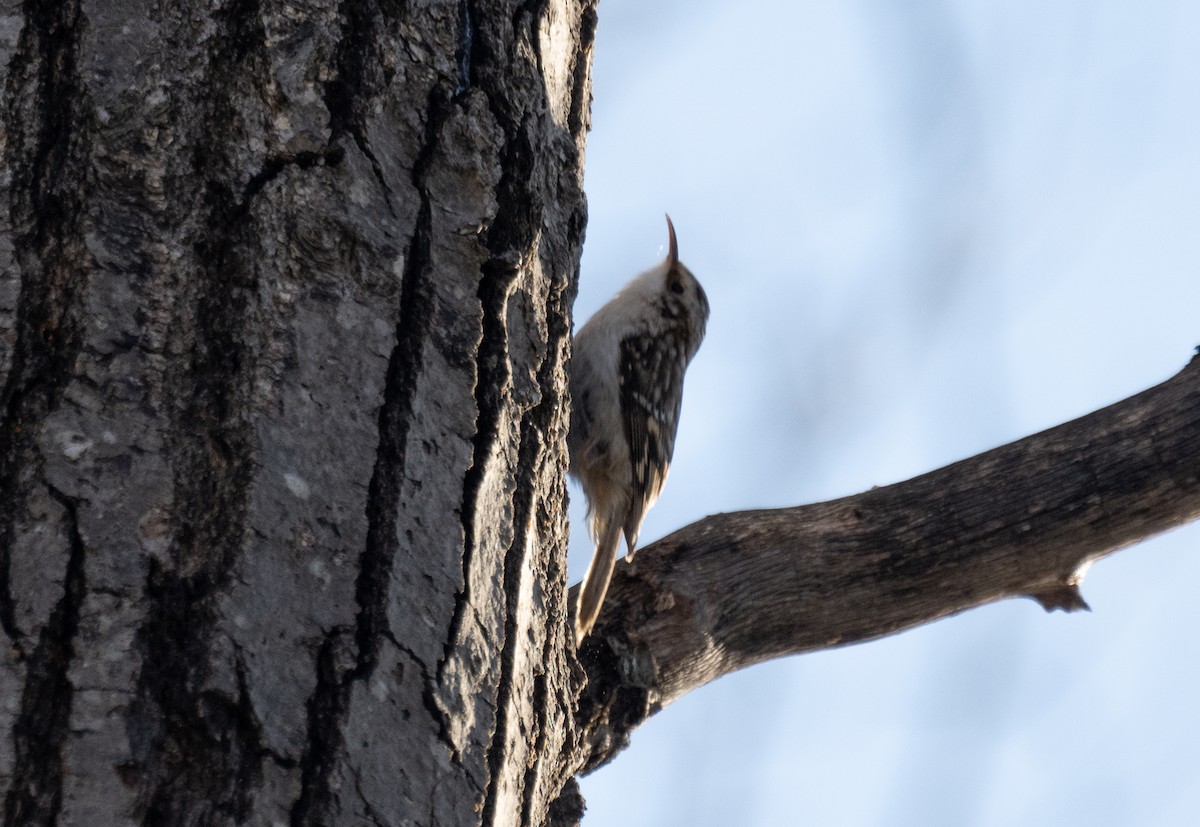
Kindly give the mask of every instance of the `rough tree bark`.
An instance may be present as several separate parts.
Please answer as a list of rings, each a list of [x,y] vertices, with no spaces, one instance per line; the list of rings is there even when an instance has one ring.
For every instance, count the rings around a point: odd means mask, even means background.
[[[0,612],[6,644],[0,669],[0,772],[6,824],[398,824],[541,823],[566,774],[562,746],[570,734],[572,670],[565,619],[565,363],[585,211],[580,180],[590,98],[591,3],[216,0],[210,3],[24,0],[0,10],[0,66],[4,66],[0,412]]]
[[[595,13],[592,1],[220,0],[205,4],[33,0],[0,5],[0,66],[3,70],[3,197],[0,197],[0,792],[5,824],[567,824],[579,820],[581,801],[570,777],[612,755],[632,727],[686,690],[761,658],[891,631],[1011,593],[1037,592],[1046,600],[1080,560],[1197,514],[1197,390],[1194,370],[1165,418],[1117,418],[1115,454],[1024,443],[891,489],[775,516],[733,514],[695,525],[622,566],[600,626],[576,661],[566,620],[565,363],[585,215],[581,184]],[[1035,514],[1012,478],[1020,469],[1062,470],[1067,487]],[[719,587],[743,565],[748,587],[781,563],[788,589],[748,595]],[[754,611],[784,608],[765,649],[747,645],[739,630]],[[1062,555],[1035,554],[1089,513],[1081,541]],[[1172,410],[1180,442],[1156,443]],[[1110,479],[1103,456],[1135,457]],[[1017,560],[1033,578],[998,573]]]

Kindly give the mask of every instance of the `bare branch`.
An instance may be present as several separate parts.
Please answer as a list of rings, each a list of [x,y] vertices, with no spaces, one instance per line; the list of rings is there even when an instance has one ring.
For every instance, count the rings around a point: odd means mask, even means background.
[[[589,681],[580,698],[578,766],[589,770],[611,759],[641,722],[683,694],[725,674],[768,659],[877,638],[1007,597],[1032,596],[1048,610],[1087,608],[1078,587],[1088,565],[1100,557],[1200,516],[1200,355],[1168,381],[1095,413],[910,480],[837,500],[793,508],[720,514],[701,520],[640,551],[634,565],[619,564],[597,627],[578,652]]]

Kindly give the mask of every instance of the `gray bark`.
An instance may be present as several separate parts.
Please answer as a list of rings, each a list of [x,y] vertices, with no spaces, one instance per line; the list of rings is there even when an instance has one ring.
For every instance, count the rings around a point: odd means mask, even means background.
[[[564,590],[564,369],[585,212],[581,186],[594,12],[587,3],[444,2],[231,0],[206,4],[27,0],[0,10],[0,66],[4,66],[4,190],[0,205],[0,618],[6,643],[0,668],[0,785],[6,824],[540,824],[567,774],[555,757],[570,734],[571,678]]]

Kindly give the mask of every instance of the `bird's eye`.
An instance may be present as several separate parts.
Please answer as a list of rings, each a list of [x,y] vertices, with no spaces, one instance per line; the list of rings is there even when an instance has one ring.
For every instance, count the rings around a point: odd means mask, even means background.
[[[680,282],[677,281],[670,284],[670,288],[674,293],[678,294],[682,294],[684,291],[684,285]]]

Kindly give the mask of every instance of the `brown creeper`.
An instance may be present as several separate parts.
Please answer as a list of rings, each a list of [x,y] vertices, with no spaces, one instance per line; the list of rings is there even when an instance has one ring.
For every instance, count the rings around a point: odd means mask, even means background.
[[[575,334],[570,372],[572,404],[569,438],[570,473],[580,481],[587,499],[595,552],[579,593],[576,615],[576,640],[579,645],[597,618],[614,566],[622,532],[632,561],[643,517],[658,497],[668,473],[680,413],[685,370],[702,342],[709,313],[708,297],[694,276],[679,260],[675,231],[668,215],[669,251],[666,260],[633,279]]]

